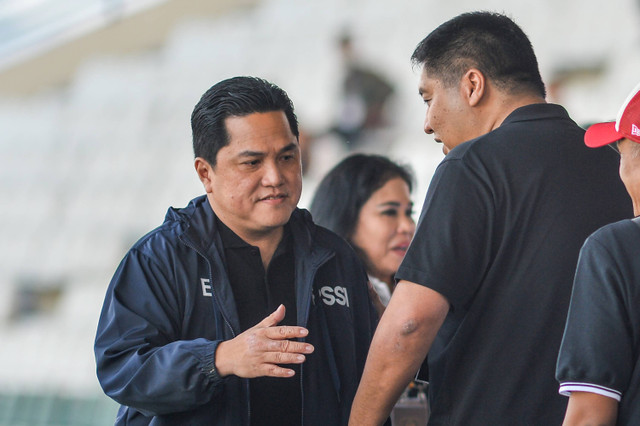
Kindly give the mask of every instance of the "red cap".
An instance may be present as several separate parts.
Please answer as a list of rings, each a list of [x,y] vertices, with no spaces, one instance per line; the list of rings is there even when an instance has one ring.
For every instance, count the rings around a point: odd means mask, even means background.
[[[585,143],[588,147],[597,148],[614,142],[623,138],[627,138],[635,142],[640,143],[640,83],[629,95],[619,111],[616,122],[607,122],[595,124],[589,127],[584,137]]]

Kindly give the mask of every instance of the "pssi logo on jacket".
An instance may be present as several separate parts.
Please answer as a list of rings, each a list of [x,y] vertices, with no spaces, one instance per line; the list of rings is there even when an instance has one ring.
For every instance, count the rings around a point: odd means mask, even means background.
[[[322,286],[319,291],[321,300],[328,306],[332,306],[336,304],[344,306],[349,307],[349,302],[347,289],[345,287],[339,286],[332,287],[328,286]]]
[[[342,286],[337,286],[333,287],[329,286],[324,286],[320,288],[319,295],[323,303],[329,306],[332,306],[336,304],[343,306],[349,307],[349,301],[347,289]],[[210,280],[206,278],[200,278],[202,293],[204,297],[212,297],[212,290]],[[315,295],[313,295],[314,302],[315,304]]]

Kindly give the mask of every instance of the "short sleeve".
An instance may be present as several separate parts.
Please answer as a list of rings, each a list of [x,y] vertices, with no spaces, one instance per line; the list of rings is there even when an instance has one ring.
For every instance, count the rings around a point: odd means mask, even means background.
[[[624,275],[618,259],[624,255],[609,244],[604,244],[592,236],[585,243],[580,253],[566,326],[558,358],[556,377],[560,384],[560,394],[568,395],[573,391],[583,391],[596,393],[613,398],[619,401],[628,385],[635,362],[629,317],[625,301]]]
[[[486,178],[460,158],[445,160],[439,165],[430,184],[412,243],[396,275],[396,279],[405,280],[431,288],[446,297],[453,309],[467,305],[475,293],[485,274],[491,253],[491,234],[495,208],[492,192]]]

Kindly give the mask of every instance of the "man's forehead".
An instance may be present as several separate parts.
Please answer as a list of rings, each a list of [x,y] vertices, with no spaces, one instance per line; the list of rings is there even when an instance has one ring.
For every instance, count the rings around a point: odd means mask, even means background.
[[[270,111],[266,112],[253,113],[242,116],[230,116],[225,119],[225,124],[230,140],[237,138],[247,139],[265,137],[270,135],[285,136],[295,139],[295,137],[292,133],[288,119],[283,111]]]
[[[433,78],[430,78],[428,74],[423,70],[420,75],[418,85],[418,90],[420,95],[433,89],[433,87],[437,84],[437,80]]]
[[[247,149],[243,149],[239,146],[235,153],[235,156],[242,157],[250,157],[263,156],[267,155],[271,153],[275,154],[279,154],[294,151],[299,149],[297,141],[283,145],[285,146],[280,146],[280,144],[272,144],[262,147],[248,147]]]
[[[242,132],[238,133],[230,132],[230,137],[228,143],[220,149],[220,153],[224,156],[239,157],[253,157],[273,155],[278,155],[282,153],[289,152],[299,149],[299,143],[297,139],[288,128],[284,129],[282,126],[270,128],[268,126],[257,129],[253,132]]]
[[[224,119],[224,123],[228,131],[231,127],[252,126],[250,125],[261,127],[270,122],[282,122],[288,124],[288,118],[283,110],[271,110],[273,111],[254,112],[238,115],[229,115]]]

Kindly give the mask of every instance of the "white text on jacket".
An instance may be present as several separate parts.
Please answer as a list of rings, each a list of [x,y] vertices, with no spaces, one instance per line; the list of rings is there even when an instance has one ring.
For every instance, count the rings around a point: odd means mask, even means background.
[[[341,286],[337,286],[333,288],[328,286],[324,286],[320,289],[320,293],[322,300],[326,305],[331,306],[337,303],[340,305],[349,307],[349,303],[347,289]]]

